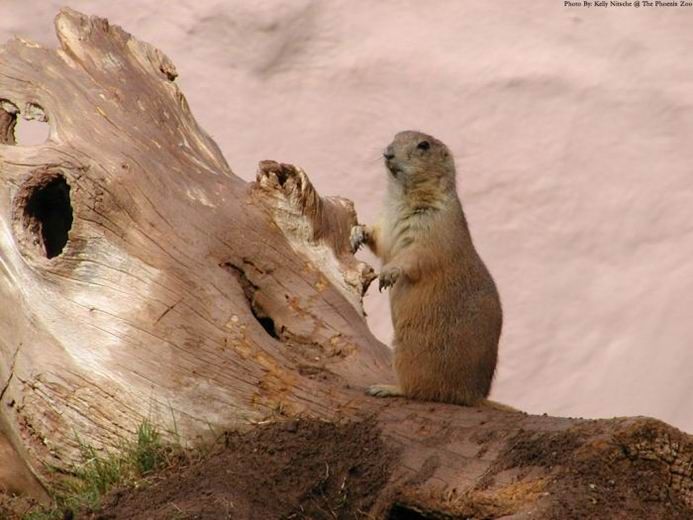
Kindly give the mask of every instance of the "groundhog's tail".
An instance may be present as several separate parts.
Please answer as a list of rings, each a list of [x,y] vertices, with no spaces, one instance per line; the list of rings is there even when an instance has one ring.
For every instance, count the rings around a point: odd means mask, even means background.
[[[522,411],[505,404],[499,403],[495,401],[487,399],[483,399],[478,402],[478,406],[484,408],[488,408],[501,411],[511,412],[524,413]]]

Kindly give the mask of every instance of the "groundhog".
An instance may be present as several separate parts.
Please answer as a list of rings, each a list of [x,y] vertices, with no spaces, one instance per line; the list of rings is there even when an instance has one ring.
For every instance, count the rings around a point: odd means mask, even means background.
[[[388,174],[388,184],[384,208],[376,226],[354,226],[350,238],[355,252],[363,242],[382,260],[378,289],[389,288],[394,337],[394,363],[399,385],[372,385],[367,393],[380,397],[398,396],[466,405],[485,405],[507,408],[487,400],[495,370],[502,325],[502,309],[496,285],[474,246],[456,189],[456,174],[454,160],[448,148],[436,138],[416,131],[398,133],[383,153]]]

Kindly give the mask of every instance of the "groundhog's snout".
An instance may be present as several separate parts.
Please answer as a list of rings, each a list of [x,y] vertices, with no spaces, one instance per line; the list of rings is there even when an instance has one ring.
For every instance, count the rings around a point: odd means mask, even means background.
[[[385,162],[386,167],[389,172],[395,177],[397,177],[398,169],[395,159],[395,154],[393,150],[391,145],[384,150],[383,155]]]
[[[392,144],[387,146],[383,152],[383,156],[385,161],[385,165],[387,169],[393,176],[397,177],[398,168],[396,164],[394,150]]]

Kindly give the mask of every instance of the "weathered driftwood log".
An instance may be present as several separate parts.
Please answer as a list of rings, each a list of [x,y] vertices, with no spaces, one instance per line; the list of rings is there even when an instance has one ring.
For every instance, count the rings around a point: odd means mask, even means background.
[[[348,247],[349,228],[357,221],[352,203],[341,198],[320,198],[301,169],[269,161],[261,162],[256,182],[247,184],[233,174],[214,142],[195,122],[175,81],[176,69],[163,53],[104,20],[64,9],[55,20],[61,48],[51,50],[16,38],[0,48],[0,273],[0,420],[4,441],[24,467],[6,475],[4,484],[35,492],[78,459],[78,440],[103,448],[113,447],[147,417],[191,441],[214,432],[287,416],[306,415],[327,420],[372,418],[399,453],[387,496],[378,503],[381,513],[397,503],[392,515],[419,510],[430,516],[518,517],[534,512],[533,518],[592,507],[599,512],[609,500],[631,517],[693,512],[693,440],[661,422],[643,418],[583,421],[400,400],[381,401],[364,396],[364,386],[392,379],[389,350],[370,334],[360,301],[374,275],[371,267],[355,259]],[[13,129],[17,117],[46,119],[51,131],[46,144],[26,147],[14,144]]]

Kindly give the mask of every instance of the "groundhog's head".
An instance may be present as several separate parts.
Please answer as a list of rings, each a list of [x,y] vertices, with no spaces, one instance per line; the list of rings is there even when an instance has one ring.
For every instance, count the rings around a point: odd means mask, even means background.
[[[385,149],[383,154],[386,166],[391,175],[396,181],[405,185],[447,179],[454,181],[455,170],[453,157],[445,144],[432,136],[416,131],[404,131],[397,134],[391,144]]]

